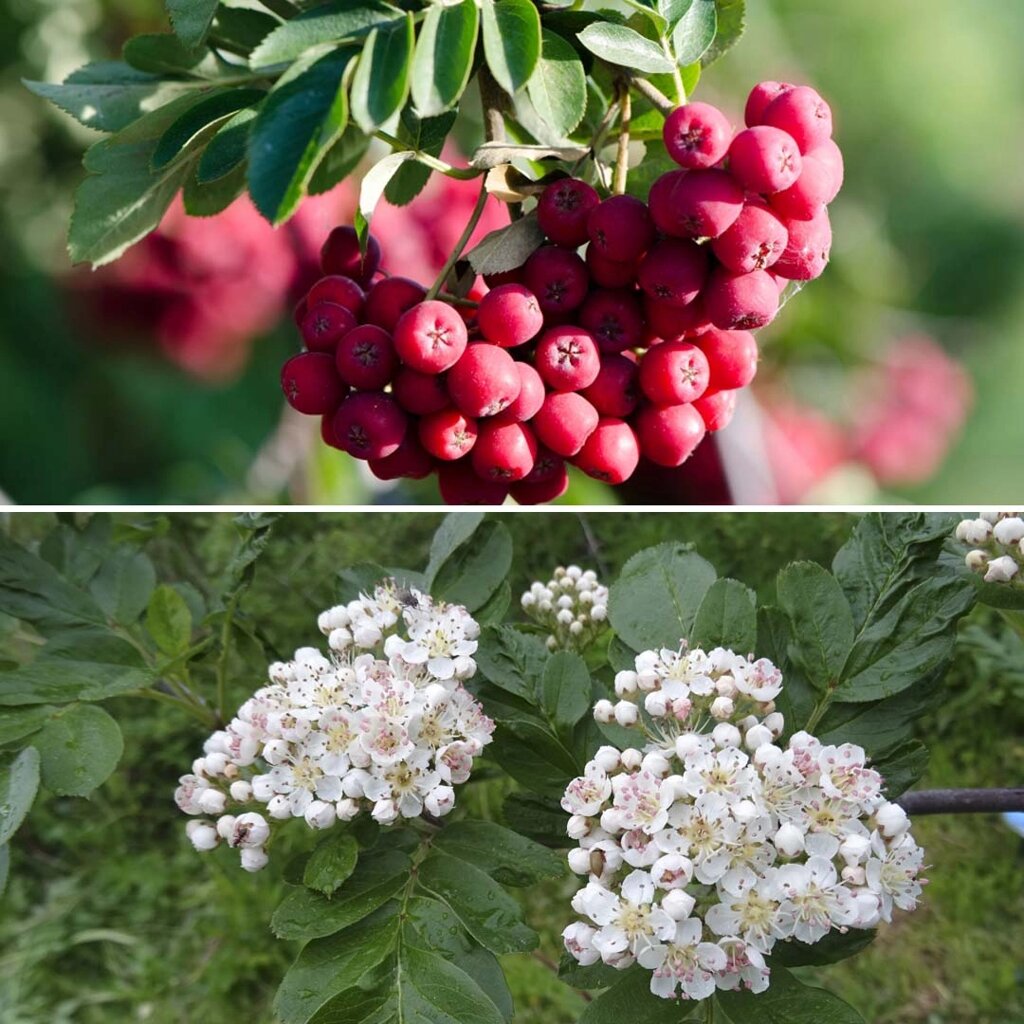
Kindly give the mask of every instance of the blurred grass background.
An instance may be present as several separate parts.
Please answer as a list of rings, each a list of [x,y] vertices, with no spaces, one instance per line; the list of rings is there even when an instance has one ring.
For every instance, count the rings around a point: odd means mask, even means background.
[[[764,77],[814,82],[832,103],[848,169],[845,189],[833,209],[836,235],[833,263],[824,278],[806,289],[767,333],[762,378],[784,380],[787,393],[849,417],[873,397],[854,372],[899,336],[924,332],[966,364],[977,396],[965,431],[936,475],[922,484],[882,488],[853,469],[825,491],[823,500],[970,503],[1015,500],[1024,479],[1024,419],[1019,413],[1024,367],[1024,201],[1024,179],[1019,172],[1024,136],[1024,82],[1018,58],[1024,44],[1024,5],[1018,0],[858,0],[757,0],[748,4],[749,30],[739,46],[705,76],[697,96],[719,101],[736,116],[751,84]],[[144,338],[128,350],[106,346],[103,330],[88,330],[60,287],[68,269],[62,241],[87,133],[22,89],[21,77],[57,81],[86,59],[115,56],[128,33],[166,30],[160,0],[0,0],[0,242],[4,255],[0,299],[0,492],[20,502],[188,502],[280,498],[260,491],[249,471],[281,416],[277,369],[294,344],[290,322],[257,339],[240,378],[220,385],[201,384],[154,356]],[[429,500],[427,489],[380,493],[337,452],[320,448],[312,460],[305,497],[312,501]],[[567,500],[615,502],[612,491],[578,479]],[[930,398],[939,408],[953,398],[937,393]]]
[[[0,1020],[5,1024],[105,1024],[112,1021],[181,1024],[220,1019],[271,1024],[270,999],[295,947],[272,939],[267,923],[283,887],[279,874],[288,852],[277,846],[269,869],[254,877],[242,873],[228,850],[201,857],[192,851],[171,797],[177,777],[190,764],[204,738],[193,723],[147,702],[123,702],[112,710],[126,728],[126,758],[91,801],[47,798],[36,805],[15,844],[9,888],[0,907]],[[854,961],[807,974],[855,1004],[870,1024],[1020,1024],[1024,987],[1024,844],[995,816],[948,816],[915,820],[915,833],[926,849],[930,883],[920,910],[882,928],[876,944]],[[596,568],[610,581],[633,552],[668,539],[690,540],[719,570],[746,582],[770,601],[777,569],[797,557],[828,563],[857,520],[849,514],[562,514],[502,517],[515,539],[513,594],[570,560]],[[933,753],[923,786],[1010,786],[1024,777],[1024,643],[991,611],[977,610],[961,627],[955,664],[919,733]],[[312,639],[316,612],[333,601],[337,570],[373,553],[387,562],[421,568],[439,515],[292,514],[280,521],[243,604],[282,654]],[[557,982],[549,966],[559,956],[559,932],[574,882],[568,878],[525,894],[530,918],[544,934],[540,955],[506,957],[505,963],[522,1024],[573,1024],[584,1004],[581,996]],[[164,580],[205,578],[221,569],[232,551],[235,534],[229,514],[172,515],[167,536],[147,546]],[[460,804],[481,814],[498,807],[505,784],[478,779],[460,793]],[[249,651],[235,664],[233,698],[239,702],[260,683],[265,666]],[[44,536],[53,520],[48,516],[14,515],[11,532],[22,541]],[[308,831],[291,829],[283,846],[308,840]]]

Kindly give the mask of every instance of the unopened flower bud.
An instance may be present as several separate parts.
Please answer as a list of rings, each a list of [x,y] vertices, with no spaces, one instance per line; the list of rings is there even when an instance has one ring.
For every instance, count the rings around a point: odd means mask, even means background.
[[[590,851],[582,848],[577,847],[569,851],[568,856],[568,862],[570,870],[574,873],[580,875],[586,875],[590,873]]]
[[[983,550],[978,549],[968,552],[965,558],[965,562],[968,569],[975,572],[981,571],[988,565],[989,557],[988,553]]]
[[[712,731],[712,738],[716,746],[720,749],[740,746],[742,739],[739,729],[730,723],[723,722],[718,724]]]
[[[859,835],[852,835],[845,838],[840,847],[839,854],[848,866],[862,863],[868,856],[870,849],[870,840],[867,836]]]
[[[621,697],[627,696],[631,695],[637,691],[637,676],[636,672],[628,670],[624,670],[616,673],[614,681],[614,686],[616,694]]]
[[[621,752],[621,762],[624,768],[629,771],[635,771],[640,768],[643,759],[643,755],[641,751],[634,748],[628,748]]]
[[[265,850],[258,847],[246,847],[241,850],[240,857],[241,867],[248,872],[254,873],[259,871],[266,867],[269,859]]]
[[[791,823],[785,823],[778,829],[773,838],[774,845],[783,856],[794,857],[803,851],[805,843],[804,833],[795,825]]]
[[[1009,582],[1019,573],[1019,565],[1012,556],[1006,555],[991,560],[988,564],[984,579],[987,582],[1002,583]]]
[[[615,721],[621,726],[626,727],[632,726],[638,721],[639,715],[639,710],[636,705],[628,701],[620,701],[614,707],[613,713]]]
[[[764,719],[763,724],[771,731],[773,738],[777,739],[783,732],[785,727],[784,722],[784,716],[778,712],[773,712]]]
[[[842,869],[841,875],[843,882],[848,885],[857,886],[861,886],[865,884],[866,878],[866,872],[864,867],[860,866],[847,866]]]
[[[668,712],[668,701],[663,691],[653,691],[646,694],[644,700],[644,706],[647,713],[653,717],[658,718],[664,717]]]
[[[603,699],[597,701],[594,706],[593,715],[596,721],[600,723],[607,724],[611,723],[615,718],[615,705],[609,700]]]
[[[424,804],[427,811],[436,817],[442,817],[451,811],[454,806],[455,798],[454,790],[451,786],[442,785],[436,787],[425,797]]]
[[[734,702],[729,696],[719,696],[711,704],[710,710],[711,716],[720,721],[730,718],[734,714],[735,706]]]
[[[891,838],[900,835],[909,828],[909,819],[904,809],[896,803],[884,803],[876,812],[875,816],[877,825],[882,834]]]
[[[314,800],[307,808],[303,815],[308,826],[313,829],[325,829],[330,827],[336,822],[336,810],[333,804],[318,800]]]
[[[993,528],[993,537],[998,543],[1009,546],[1015,544],[1024,539],[1024,520],[1016,516],[1011,516],[1001,519]]]
[[[672,889],[661,898],[661,908],[674,920],[683,920],[689,917],[696,903],[695,899],[683,889]]]
[[[590,823],[588,818],[579,814],[570,816],[566,827],[567,837],[578,840],[586,836],[590,830]]]
[[[238,779],[231,783],[229,790],[230,796],[232,800],[238,803],[246,803],[253,799],[253,790],[252,785],[249,781],[242,779]]]
[[[223,815],[216,821],[216,830],[218,835],[221,839],[228,840],[232,834],[235,826],[236,817],[232,815]]]
[[[670,767],[669,760],[657,750],[646,754],[643,758],[641,766],[642,770],[646,771],[659,778],[661,778],[668,774]]]
[[[620,764],[620,752],[615,748],[608,745],[599,747],[593,758],[594,762],[605,772],[611,772],[618,768]]]
[[[196,801],[202,813],[212,815],[219,815],[224,812],[226,805],[226,794],[217,789],[211,787],[205,789],[198,794]]]
[[[761,746],[771,743],[774,737],[771,730],[762,723],[753,727],[747,731],[744,742],[747,749],[752,752],[757,750]]]
[[[271,817],[281,820],[288,818],[292,816],[290,805],[287,797],[281,794],[277,794],[270,799],[266,805],[267,812]]]
[[[186,834],[195,850],[201,852],[207,852],[215,849],[219,842],[219,838],[216,828],[208,822],[190,821],[186,827]]]

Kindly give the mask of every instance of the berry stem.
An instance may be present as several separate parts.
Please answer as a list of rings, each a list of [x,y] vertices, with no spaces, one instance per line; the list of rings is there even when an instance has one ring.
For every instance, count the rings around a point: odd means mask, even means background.
[[[612,186],[612,193],[617,194],[622,194],[626,191],[629,163],[630,128],[631,112],[631,98],[627,84],[622,89],[620,95],[621,110],[617,154]]]
[[[631,81],[632,87],[652,103],[661,113],[666,115],[676,108],[677,104],[669,98],[650,82],[642,78],[634,77]]]
[[[482,184],[474,209],[464,230],[426,296],[426,300],[431,300],[437,297],[448,275],[459,259],[479,221],[485,207],[488,196],[486,185]]]
[[[394,151],[404,152],[409,151],[415,152],[417,161],[431,169],[454,179],[471,180],[480,176],[485,172],[479,169],[470,167],[464,168],[457,168],[438,158],[427,153],[412,149],[396,137],[378,129],[373,135],[391,146]]]
[[[299,9],[289,0],[259,0],[260,3],[272,13],[286,20],[292,19],[299,13]]]

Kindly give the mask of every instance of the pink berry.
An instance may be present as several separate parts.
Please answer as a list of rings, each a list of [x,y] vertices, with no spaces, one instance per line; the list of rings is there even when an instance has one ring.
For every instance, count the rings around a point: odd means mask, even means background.
[[[659,465],[667,467],[677,467],[687,460],[703,439],[707,428],[699,411],[689,404],[661,407],[646,406],[637,416],[636,427],[641,451],[646,458]]]
[[[704,311],[704,303],[700,296],[685,307],[673,306],[647,296],[644,301],[644,314],[648,330],[647,343],[652,344],[658,341],[672,341],[701,334],[711,327]]]
[[[522,480],[533,468],[538,448],[536,439],[532,430],[524,424],[516,422],[491,421],[481,424],[478,439],[472,450],[471,457],[474,470],[484,479],[511,482]]]
[[[374,284],[367,294],[363,310],[363,321],[382,328],[392,334],[401,316],[408,310],[424,300],[427,291],[418,283],[404,277],[391,277],[382,279]]]
[[[645,293],[653,299],[674,306],[686,306],[695,299],[703,286],[708,272],[707,252],[691,241],[671,238],[657,242],[648,252],[640,264],[638,275],[639,284]]]
[[[803,158],[801,175],[792,186],[770,197],[771,208],[784,220],[810,220],[835,196],[833,169],[823,161],[816,158],[811,154],[806,154]]]
[[[497,506],[503,504],[508,494],[508,484],[502,482],[482,479],[474,470],[468,459],[463,461],[445,463],[438,467],[438,480],[441,497],[447,505],[486,505]]]
[[[746,331],[759,329],[773,320],[779,309],[779,291],[772,277],[766,271],[756,271],[746,274],[735,275],[721,268],[712,275],[704,294],[705,306],[709,318],[714,326],[724,331]]]
[[[380,264],[381,253],[379,244],[376,238],[370,235],[367,241],[367,248],[365,256],[361,252],[358,237],[354,228],[345,226],[333,229],[322,247],[320,263],[324,274],[345,276],[354,279],[365,287],[372,279]]]
[[[790,280],[813,280],[822,274],[829,260],[832,241],[831,226],[827,210],[823,208],[811,220],[793,220],[788,222],[789,240],[784,254],[772,269],[776,276]]]
[[[594,382],[581,393],[590,402],[601,415],[625,419],[635,411],[639,398],[637,382],[638,367],[635,361],[622,355],[610,354],[603,357],[600,371]]]
[[[713,329],[695,341],[708,360],[710,375],[710,383],[704,396],[722,390],[733,390],[748,386],[756,375],[758,359],[758,346],[754,335],[747,331],[725,331]]]
[[[391,396],[382,393],[358,392],[349,395],[341,404],[334,416],[333,429],[337,441],[344,450],[354,457],[361,459],[382,459],[394,453],[402,442],[408,426],[408,418]]]
[[[331,303],[321,303],[307,310],[300,325],[300,331],[306,347],[311,351],[332,352],[342,337],[357,326],[356,317],[345,307]]]
[[[699,413],[703,419],[708,432],[715,432],[725,428],[731,420],[735,411],[737,395],[737,391],[719,391],[712,394],[704,396],[694,402],[693,406]]]
[[[365,300],[365,292],[352,278],[338,275],[330,275],[322,278],[313,285],[306,297],[307,306],[311,308],[323,302],[336,304],[345,307],[358,319],[362,311]]]
[[[745,130],[736,135],[729,150],[729,169],[732,176],[745,188],[755,193],[770,194],[789,188],[798,179],[802,169],[802,158],[796,143],[785,131],[771,126],[757,126]]]
[[[374,476],[381,480],[388,481],[402,478],[415,479],[423,479],[430,475],[434,467],[434,460],[421,445],[413,431],[408,431],[398,448],[391,454],[383,458],[369,460],[368,465]]]
[[[587,241],[587,221],[590,211],[600,203],[599,195],[589,184],[577,179],[567,178],[555,182],[548,186],[541,195],[537,208],[538,224],[546,236],[557,244],[575,249]]]
[[[608,258],[593,244],[587,246],[586,259],[586,266],[594,283],[604,288],[623,288],[632,286],[635,282],[638,265],[638,261],[630,261],[622,262]]]
[[[763,123],[763,116],[769,105],[779,96],[794,87],[790,84],[771,81],[764,81],[755,86],[749,95],[745,109],[745,122],[748,127],[753,127]]]
[[[762,123],[782,130],[794,139],[801,153],[807,153],[831,138],[833,125],[831,109],[825,100],[811,87],[799,86],[780,94],[767,108],[762,117]]]
[[[353,329],[341,339],[335,353],[338,372],[344,381],[351,386],[360,390],[369,391],[381,390],[391,381],[398,367],[398,360],[391,337],[380,328],[369,324],[364,324]]]
[[[534,505],[547,503],[555,500],[565,494],[568,488],[568,475],[564,462],[560,459],[557,469],[545,478],[537,481],[526,479],[513,484],[510,489],[511,496],[519,505]]]
[[[844,179],[844,162],[841,150],[833,140],[829,139],[816,148],[808,152],[807,156],[812,158],[823,164],[832,172],[832,189],[825,201],[826,205],[832,202],[836,197],[841,189]]]
[[[649,400],[658,405],[667,406],[691,402],[700,397],[708,387],[710,376],[708,360],[702,351],[695,345],[688,342],[674,341],[660,344],[649,349],[640,361],[639,374],[640,387]]]
[[[731,126],[728,119],[718,108],[706,103],[695,102],[676,108],[666,118],[663,131],[663,140],[669,155],[680,166],[690,169],[708,168],[722,160],[728,151],[732,136]]]
[[[420,419],[418,428],[420,443],[432,456],[445,461],[454,461],[467,454],[475,444],[478,434],[478,428],[475,420],[468,419],[455,409],[447,409],[440,412],[431,414]]]
[[[347,389],[337,373],[333,355],[325,352],[302,352],[286,360],[281,371],[281,386],[286,399],[291,406],[301,413],[309,415],[320,415],[334,411],[345,396]]]
[[[454,404],[465,416],[473,418],[494,416],[501,412],[515,401],[521,389],[521,381],[516,364],[508,352],[496,345],[480,342],[469,346],[447,375],[448,390]]]
[[[481,331],[489,341],[506,348],[514,347],[525,343],[537,335],[543,326],[544,317],[536,297],[531,291],[521,284],[505,284],[492,289],[481,299],[477,312],[478,323]]]
[[[446,303],[436,300],[427,300],[411,308],[401,316],[394,333],[394,345],[400,359],[407,365],[422,372],[438,373],[454,365],[466,349],[468,341],[467,329],[464,321],[455,309]]]
[[[553,392],[548,395],[542,407],[534,417],[532,424],[541,442],[555,453],[566,457],[574,455],[579,451],[599,422],[599,413],[588,400],[576,392]]]
[[[623,290],[598,290],[590,293],[577,315],[581,326],[591,333],[602,353],[616,353],[641,345],[643,338],[644,323],[641,306],[634,292]]]
[[[657,180],[650,190],[651,215],[656,225],[663,233],[680,238],[716,238],[727,230],[739,216],[743,208],[744,195],[742,189],[727,172],[716,169],[670,172]]]
[[[531,254],[524,267],[524,284],[536,297],[542,311],[547,314],[570,313],[583,302],[587,292],[588,278],[586,267],[581,258],[573,251],[554,246],[546,246]]]
[[[520,379],[520,388],[518,396],[501,414],[501,418],[508,421],[525,422],[532,419],[542,406],[546,395],[545,387],[542,379],[533,365],[525,362],[515,362],[515,367]]]
[[[636,435],[627,422],[614,418],[602,418],[575,460],[575,464],[591,477],[613,485],[621,484],[633,474],[639,461],[639,448]]]
[[[408,367],[399,367],[392,383],[392,390],[396,399],[403,408],[414,415],[422,416],[438,412],[449,407],[450,401],[444,377],[434,374],[421,373]]]
[[[596,343],[592,335],[584,329],[570,326],[548,328],[540,338],[535,353],[535,366],[548,387],[557,390],[578,390],[586,387],[594,381],[600,369],[600,357]]]
[[[634,197],[627,195],[615,195],[606,199],[590,211],[588,222],[588,232],[591,243],[607,258],[625,262],[636,260],[646,251],[654,240],[654,227],[646,204]]]
[[[747,203],[734,224],[722,235],[711,243],[712,250],[720,262],[733,273],[748,273],[755,270],[765,270],[776,262],[785,250],[788,239],[788,232],[784,223],[760,201]],[[773,203],[779,196],[787,193],[781,193],[773,197]]]

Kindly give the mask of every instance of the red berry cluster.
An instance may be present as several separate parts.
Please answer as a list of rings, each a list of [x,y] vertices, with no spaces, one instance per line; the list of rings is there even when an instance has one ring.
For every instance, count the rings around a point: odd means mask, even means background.
[[[566,491],[566,461],[612,485],[631,477],[642,456],[666,468],[683,464],[708,432],[722,429],[732,417],[737,390],[748,385],[756,373],[759,346],[751,332],[773,321],[787,282],[818,277],[827,263],[832,236],[826,206],[838,193],[844,171],[827,103],[811,88],[764,82],[753,89],[746,106],[747,128],[734,135],[726,115],[706,103],[690,103],[671,112],[664,125],[665,148],[681,169],[664,174],[652,185],[647,203],[627,195],[601,196],[586,182],[566,177],[547,187],[538,201],[537,220],[548,241],[514,271],[485,279],[489,288],[473,314],[434,298],[411,279],[377,276],[381,252],[372,238],[364,258],[351,228],[335,229],[322,252],[323,279],[313,286],[296,315],[307,350],[289,359],[281,373],[285,396],[299,412],[322,415],[324,441],[366,461],[379,479],[424,478],[436,469],[445,502],[500,504],[509,493],[520,503],[548,502]]]

